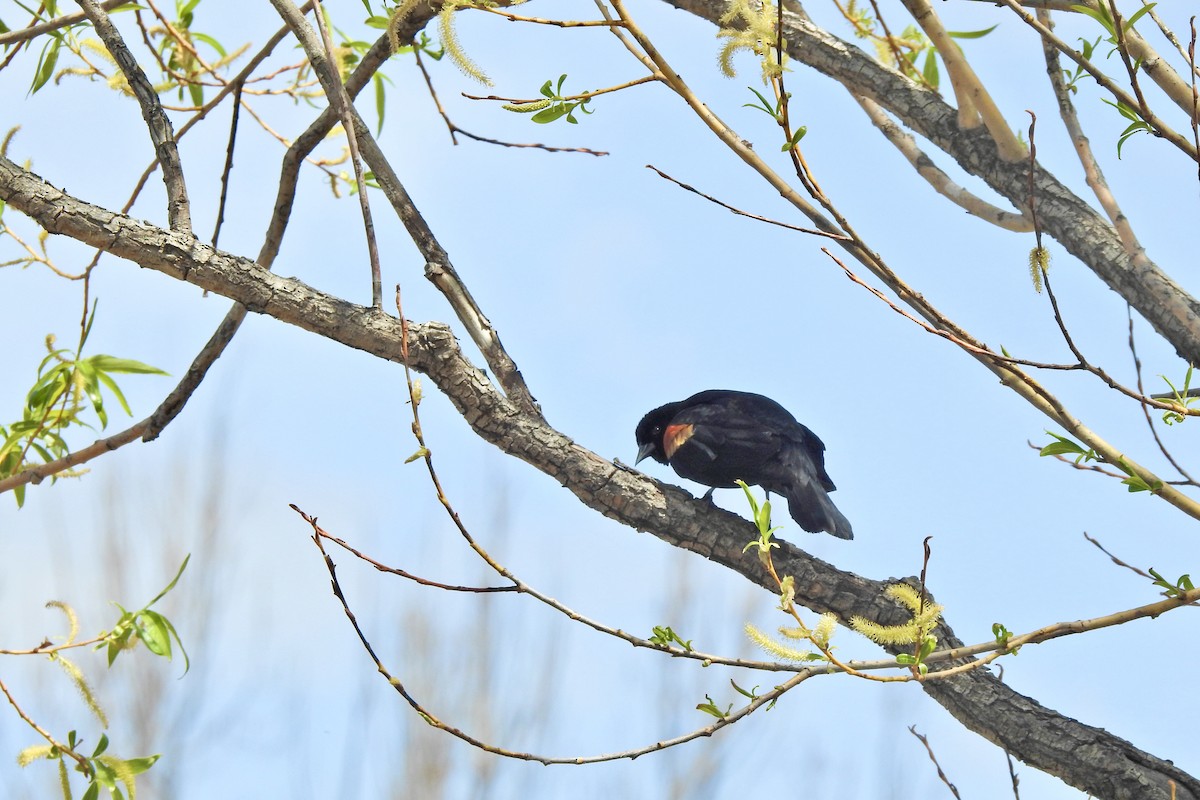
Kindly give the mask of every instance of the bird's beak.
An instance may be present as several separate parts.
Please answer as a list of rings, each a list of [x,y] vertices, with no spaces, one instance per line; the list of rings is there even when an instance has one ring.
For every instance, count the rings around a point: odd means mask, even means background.
[[[645,443],[639,448],[635,462],[635,465],[639,463],[646,458],[650,456],[654,448],[653,442]]]

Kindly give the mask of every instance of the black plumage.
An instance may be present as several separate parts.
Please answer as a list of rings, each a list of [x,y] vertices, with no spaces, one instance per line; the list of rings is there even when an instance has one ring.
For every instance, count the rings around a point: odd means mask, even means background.
[[[836,488],[824,469],[824,443],[778,403],[762,395],[730,390],[707,390],[681,401],[667,404],[648,412],[637,426],[638,462],[647,457],[671,466],[678,475],[713,488],[733,488],[738,479],[787,498],[791,517],[808,532],[825,531],[838,538],[853,539],[852,526],[827,495]]]

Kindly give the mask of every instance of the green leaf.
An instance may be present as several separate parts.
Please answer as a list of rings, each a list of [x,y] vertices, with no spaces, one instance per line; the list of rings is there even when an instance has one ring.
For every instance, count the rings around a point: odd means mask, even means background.
[[[732,708],[732,703],[723,711],[717,707],[711,697],[706,694],[705,697],[707,702],[696,705],[696,709],[715,717],[719,719],[724,719],[729,713]]]
[[[137,630],[138,636],[152,653],[169,659],[171,655],[171,645],[168,624],[163,616],[157,612],[150,610],[145,610],[139,616],[139,622]]]
[[[112,373],[146,374],[169,375],[165,371],[132,359],[123,359],[101,354],[92,356],[88,359],[96,368],[102,371]]]
[[[107,734],[102,733],[96,747],[91,755],[94,758],[104,753],[108,749],[109,741]]]
[[[43,48],[31,87],[30,94],[34,94],[48,82],[53,75],[62,42],[61,37],[52,35],[52,40]]]
[[[1041,457],[1069,454],[1076,455],[1083,455],[1088,452],[1078,444],[1071,440],[1048,431],[1046,432],[1058,441],[1046,445],[1038,452]]]
[[[228,57],[225,48],[214,38],[206,34],[192,31],[191,36],[195,39],[203,42],[207,44],[223,58]]]
[[[1084,14],[1092,18],[1101,24],[1111,36],[1115,33],[1112,19],[1104,5],[1101,4],[1095,9],[1085,5],[1072,5],[1071,10]]]
[[[801,139],[803,139],[807,132],[807,126],[801,126],[794,131],[790,140],[782,146],[781,151],[786,152],[796,147]]]
[[[375,90],[375,102],[378,119],[377,130],[377,135],[382,132],[385,116],[385,87],[383,81],[383,77],[381,73],[377,72],[373,76],[372,80]]]
[[[539,124],[547,124],[557,120],[568,114],[572,107],[565,103],[560,103],[549,107],[535,114],[531,118],[532,121]]]
[[[132,416],[132,411],[125,397],[115,382],[104,371],[97,374],[98,380],[106,386],[112,392],[127,415]]]
[[[757,699],[757,685],[752,690],[748,691],[742,688],[732,679],[729,680],[735,690],[740,694],[752,700]]]
[[[926,56],[924,68],[922,72],[923,79],[935,90],[938,88],[940,79],[936,55],[936,51],[931,49]]]
[[[973,31],[949,31],[948,35],[953,38],[964,39],[976,39],[987,35],[994,31],[998,24],[985,29]]]
[[[144,773],[154,765],[161,756],[160,754],[124,760],[124,763],[131,775],[136,775]]]
[[[1122,30],[1127,31],[1132,28],[1135,23],[1144,15],[1157,5],[1157,3],[1150,3],[1143,6],[1125,21]]]

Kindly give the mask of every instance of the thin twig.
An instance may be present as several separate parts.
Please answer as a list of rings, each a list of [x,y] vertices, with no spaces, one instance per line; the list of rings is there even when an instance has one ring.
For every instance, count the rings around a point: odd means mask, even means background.
[[[330,102],[341,120],[348,143],[368,250],[371,281],[372,307],[382,311],[381,265],[369,199],[369,192],[365,182],[356,129],[351,112],[351,101],[341,80],[331,80],[333,91],[328,93]],[[314,0],[316,24],[329,64],[335,60],[334,47],[320,0]]]
[[[1148,427],[1160,451],[1183,478],[1192,485],[1197,485],[1196,481],[1178,461],[1168,449],[1159,434],[1158,428],[1150,411],[1149,405],[1143,401],[1140,405]],[[1136,348],[1134,323],[1132,309],[1127,303],[1128,337],[1128,344],[1134,363],[1138,393],[1145,394],[1143,382],[1141,361]]]
[[[636,86],[661,81],[661,76],[652,74],[627,81],[623,83],[601,89],[560,98],[565,101],[583,101],[606,94],[620,91]],[[515,98],[492,95],[482,96],[472,95],[462,91],[462,97],[472,100],[502,102],[515,105],[526,105],[544,101],[546,98]]]
[[[288,505],[313,527],[314,535],[333,542],[359,559],[373,566],[377,571],[398,576],[412,581],[420,585],[449,591],[481,594],[519,592],[519,587],[515,585],[477,587],[447,584],[421,577],[402,569],[386,565],[355,548],[342,539],[329,533],[319,525],[316,517],[307,514],[294,504]]]
[[[63,743],[58,741],[46,730],[26,714],[9,691],[3,680],[0,680],[0,690],[5,696],[16,712],[18,716],[51,745],[77,762],[79,768],[85,776],[91,777],[92,769],[87,759]]]
[[[697,195],[735,214],[766,223],[802,233],[829,238],[840,241],[848,241],[850,237],[841,234],[797,226],[741,210],[676,179],[654,166],[649,164],[645,167],[654,171],[661,177],[675,184],[681,188]]]
[[[418,67],[423,77],[438,114],[441,116],[448,129],[453,144],[458,145],[457,134],[461,134],[466,137],[476,141],[505,147],[542,149],[548,152],[565,152],[589,154],[595,156],[608,156],[608,152],[582,148],[557,147],[539,143],[517,143],[494,139],[477,135],[466,130],[457,125],[449,116],[442,104],[434,86],[430,75],[423,62],[420,48],[414,45],[413,52]]]
[[[894,145],[909,162],[920,176],[940,194],[969,213],[1008,231],[1017,232],[1032,232],[1032,222],[1020,212],[1007,211],[987,202],[953,181],[917,144],[915,138],[894,121],[877,103],[867,97],[851,93],[852,97],[859,103],[877,129]]]
[[[544,764],[585,764],[637,758],[641,756],[683,744],[696,739],[711,736],[718,731],[735,723],[762,707],[773,703],[784,693],[816,674],[813,670],[801,670],[782,684],[750,701],[747,705],[720,718],[711,724],[674,738],[661,740],[649,745],[624,751],[590,756],[571,756],[559,757],[509,750],[481,740],[438,718],[420,703],[399,678],[394,677],[378,656],[351,609],[337,577],[335,564],[324,548],[321,536],[314,535],[312,539],[321,553],[331,578],[332,589],[362,644],[380,673],[403,699],[429,724],[483,751],[508,758],[538,762]]]
[[[927,737],[916,731],[915,724],[907,728],[924,746],[930,759],[935,766],[939,779],[947,786],[954,797],[961,800],[961,796],[956,787],[948,778],[942,769],[930,744]]]
[[[1147,260],[1144,249],[1139,242],[1128,217],[1123,212],[1105,177],[1101,167],[1082,128],[1069,90],[1064,79],[1058,49],[1048,40],[1043,38],[1042,43],[1044,56],[1052,88],[1057,101],[1061,118],[1066,128],[1085,174],[1086,181],[1117,233],[1126,253],[1137,267],[1146,266]],[[1055,26],[1048,12],[1038,11],[1038,20],[1051,32]]]
[[[1083,534],[1084,538],[1108,556],[1114,564],[1129,570],[1146,579],[1153,581],[1153,577],[1145,571],[1124,561],[1113,554],[1109,551],[1096,539],[1085,532]]]
[[[1015,768],[1014,760],[1009,750],[1006,746],[1004,749],[1011,786],[1015,800],[1020,800],[1019,787],[1020,780]],[[997,680],[1003,683],[1004,677],[1004,668],[1002,664],[997,664]]]
[[[221,186],[215,224],[211,242],[214,247],[218,246],[219,236],[224,219],[230,177],[232,170],[241,102],[242,82],[234,84],[234,97],[232,105],[230,127],[225,162],[221,176]]]

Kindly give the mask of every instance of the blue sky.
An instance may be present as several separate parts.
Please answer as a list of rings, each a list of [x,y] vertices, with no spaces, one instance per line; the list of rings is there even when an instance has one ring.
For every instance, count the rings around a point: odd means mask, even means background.
[[[642,86],[600,101],[580,126],[543,126],[458,95],[479,90],[444,61],[430,66],[444,104],[459,126],[493,138],[610,150],[605,159],[466,143],[453,148],[410,61],[395,60],[381,143],[555,426],[604,457],[633,461],[633,426],[647,409],[709,387],[755,390],[778,399],[825,440],[838,503],[858,535],[848,543],[786,527],[783,536],[840,567],[879,579],[918,572],[923,538],[933,535],[930,585],[963,640],[987,641],[994,621],[1016,632],[1154,601],[1154,590],[1109,562],[1081,537],[1084,530],[1133,563],[1175,575],[1189,571],[1196,550],[1188,522],[1163,503],[1035,455],[1049,424],[968,357],[893,313],[839,273],[817,240],[735,217],[657,178],[647,163],[745,210],[803,223],[661,88]],[[165,610],[194,615],[186,596],[201,597],[214,638],[191,648],[192,672],[134,657],[166,680],[172,750],[153,771],[173,774],[177,796],[375,796],[396,790],[408,762],[448,760],[460,775],[492,769],[489,796],[666,796],[672,779],[716,761],[714,796],[806,786],[812,795],[851,798],[934,796],[944,791],[908,724],[930,735],[944,769],[969,798],[1011,797],[1003,756],[911,686],[881,687],[839,677],[814,681],[732,730],[664,756],[583,769],[484,760],[450,737],[432,736],[377,675],[344,618],[293,502],[380,559],[437,580],[491,582],[446,521],[419,466],[401,463],[414,450],[400,368],[253,316],[182,415],[155,444],[136,444],[95,463],[86,478],[31,489],[24,510],[0,502],[0,605],[9,621],[1,647],[30,646],[59,628],[43,602],[59,598],[80,608],[86,632],[111,625],[108,599],[140,604],[165,584],[183,552],[201,553],[205,494],[220,497],[219,550],[195,560]],[[600,639],[520,597],[446,597],[390,580],[339,555],[344,585],[383,657],[438,714],[504,744],[558,756],[628,749],[705,724],[698,701],[736,702],[725,672],[682,664]],[[668,622],[705,649],[747,653],[742,624],[779,625],[773,598],[718,568],[589,512],[551,479],[480,442],[431,386],[421,416],[447,491],[475,535],[522,578],[584,614],[640,634]],[[917,289],[982,340],[1034,359],[1066,360],[1045,296],[1033,293],[1025,264],[1033,236],[1002,233],[946,204],[880,138],[841,88],[800,67],[789,79],[809,161],[825,188],[873,247]],[[1194,772],[1196,752],[1169,723],[1200,711],[1177,672],[1199,654],[1183,610],[1159,619],[1025,649],[1004,661],[1006,681],[1050,707],[1113,732]],[[23,124],[8,152],[56,185],[100,205],[118,207],[152,152],[135,104],[76,78],[26,97],[30,59],[0,72],[7,121]],[[229,306],[225,300],[108,258],[93,282],[101,303],[92,346],[181,374]],[[1166,143],[1140,136],[1112,158],[1121,123],[1086,85],[1078,98],[1111,183],[1153,258],[1192,292],[1194,253],[1178,222],[1195,215],[1196,177]],[[462,14],[460,36],[503,95],[533,95],[544,80],[568,72],[570,88],[605,86],[639,76],[639,65],[607,34],[530,28]],[[965,45],[1015,127],[1038,113],[1038,155],[1078,192],[1086,190],[1048,92],[1038,45],[1015,20],[987,4],[939,4],[952,29],[1001,28]],[[312,169],[275,270],[366,304],[370,285],[356,203],[333,198]],[[49,332],[70,341],[79,317],[78,290],[37,267],[0,274],[0,409],[15,418]],[[748,59],[734,81],[719,76],[713,27],[657,3],[632,3],[634,12],[705,101],[765,154],[776,149],[770,119],[744,107],[758,71]],[[1131,384],[1124,303],[1054,245],[1053,279],[1073,334],[1092,357]],[[253,256],[272,202],[281,149],[244,114],[222,249]],[[1126,452],[1159,468],[1140,410],[1081,375],[1045,376],[1074,413]],[[375,194],[386,291],[400,282],[410,318],[450,320],[448,306],[424,280],[419,255]],[[223,110],[182,142],[197,231],[210,232],[228,116]],[[49,664],[6,664],[5,679],[55,731],[91,724]],[[231,23],[201,6],[197,26],[229,44],[265,39],[279,24],[265,3]],[[1140,321],[1138,343],[1147,379],[1184,369]],[[295,136],[316,112],[278,98],[257,104],[275,129]],[[171,388],[170,378],[132,378],[123,384],[139,419]],[[39,797],[54,776],[0,759],[2,783]],[[1022,790],[1043,799],[1082,795],[1021,766]],[[133,214],[163,223],[162,185],[155,177]],[[33,743],[17,724],[0,725],[0,754]],[[115,717],[134,688],[118,679],[101,683]],[[874,646],[842,630],[842,655],[876,657]],[[1195,446],[1189,425],[1165,431],[1179,455]],[[52,250],[66,264],[89,255],[56,238]],[[362,8],[347,3],[336,22],[352,29]],[[179,629],[188,645],[201,624],[186,615]],[[717,503],[743,512],[737,493],[721,492]],[[670,470],[649,464],[650,475],[678,484]],[[473,796],[460,776],[446,796]]]

